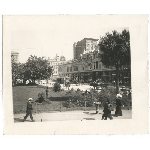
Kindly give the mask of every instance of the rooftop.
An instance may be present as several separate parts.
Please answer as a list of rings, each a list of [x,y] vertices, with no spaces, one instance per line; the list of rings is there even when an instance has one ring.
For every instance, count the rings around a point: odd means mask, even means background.
[[[99,39],[88,38],[84,38],[84,39],[89,40],[98,41]]]
[[[11,54],[20,54],[18,52],[12,51],[11,50]]]

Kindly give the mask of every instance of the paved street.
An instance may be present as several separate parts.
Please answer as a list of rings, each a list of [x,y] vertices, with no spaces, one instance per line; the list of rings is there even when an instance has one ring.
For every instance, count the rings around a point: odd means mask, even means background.
[[[35,122],[40,122],[57,121],[75,120],[101,120],[102,116],[102,110],[100,110],[99,114],[95,114],[95,111],[75,111],[59,112],[51,112],[47,113],[33,114],[33,115]],[[132,110],[122,110],[123,114],[123,116],[115,117],[113,116],[114,121],[116,119],[132,119]],[[22,122],[23,118],[24,118],[25,114],[14,114],[14,122]],[[31,122],[30,118],[29,116],[25,122]],[[116,112],[112,111],[112,115]]]

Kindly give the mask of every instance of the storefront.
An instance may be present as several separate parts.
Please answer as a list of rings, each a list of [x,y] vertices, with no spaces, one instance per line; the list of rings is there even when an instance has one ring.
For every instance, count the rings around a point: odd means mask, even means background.
[[[92,81],[92,72],[82,72],[81,75],[81,81],[85,83],[90,83],[88,82]]]
[[[111,82],[111,78],[112,74],[111,76],[111,71],[93,71],[92,78],[93,81],[100,80],[106,82]]]

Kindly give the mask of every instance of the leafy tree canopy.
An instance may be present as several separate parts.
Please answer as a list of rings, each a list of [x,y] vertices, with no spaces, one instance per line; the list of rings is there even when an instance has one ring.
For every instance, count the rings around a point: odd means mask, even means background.
[[[109,66],[111,65],[117,67],[125,66],[129,66],[130,64],[130,39],[129,30],[128,32],[125,28],[122,32],[123,33],[119,33],[116,31],[112,31],[112,33],[106,33],[106,35],[100,39],[99,45],[100,49],[103,53],[101,59],[104,65]]]
[[[102,62],[106,67],[113,66],[116,68],[116,93],[120,92],[119,91],[119,70],[123,67],[130,67],[130,61],[131,63],[130,56],[130,39],[129,30],[128,32],[125,28],[122,32],[123,33],[119,33],[116,31],[112,31],[112,33],[106,33],[106,35],[104,37],[100,38],[99,45],[100,51],[103,53],[100,56]]]
[[[32,56],[32,54],[28,59],[24,66],[24,70],[25,70],[24,74],[25,78],[30,79],[33,81],[35,81],[37,79],[46,79],[50,78],[50,77],[52,73],[52,68],[49,63],[48,60],[47,60],[43,57]]]
[[[46,79],[46,80],[50,78],[51,75],[53,70],[48,61],[49,60],[44,59],[44,57],[40,57],[34,56],[31,55],[28,59],[26,63],[17,63],[12,59],[11,63],[12,67],[12,80],[15,85],[16,78],[17,79],[23,79],[25,84],[26,79],[27,80],[32,80],[33,84],[34,83],[36,79],[42,79],[42,80]]]

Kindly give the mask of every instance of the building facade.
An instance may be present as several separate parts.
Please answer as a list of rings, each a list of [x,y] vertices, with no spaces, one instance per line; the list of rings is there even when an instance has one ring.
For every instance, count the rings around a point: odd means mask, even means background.
[[[76,60],[80,59],[80,55],[84,53],[88,53],[94,51],[94,50],[97,45],[98,39],[86,38],[82,39],[81,41],[77,41],[79,42],[73,44],[73,56],[74,60],[78,59]]]
[[[19,63],[19,53],[17,52],[11,51],[11,57],[12,61],[13,61],[17,63]]]
[[[101,57],[99,56],[103,54],[101,53],[103,52],[99,51],[99,47],[97,43],[92,51],[90,48],[88,51],[81,51],[84,52],[79,55],[78,57],[79,53],[77,53],[77,59],[70,61],[65,62],[60,65],[58,71],[60,76],[65,78],[66,77],[67,77],[71,80],[69,81],[74,81],[87,83],[92,82],[98,80],[104,81],[106,83],[111,83],[115,81],[116,79],[116,71],[115,67],[111,66],[107,67],[101,62]],[[131,83],[131,68],[126,66],[125,66],[120,69],[120,71],[119,82],[124,84],[125,83]]]
[[[53,69],[53,77],[59,77],[59,72],[58,71],[59,65],[60,65],[65,62],[66,62],[66,60],[64,56],[60,56],[56,55],[54,59],[48,58],[48,61],[51,67],[52,65]]]

